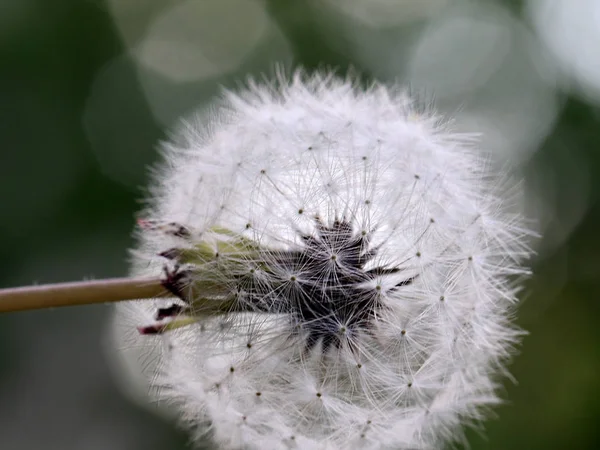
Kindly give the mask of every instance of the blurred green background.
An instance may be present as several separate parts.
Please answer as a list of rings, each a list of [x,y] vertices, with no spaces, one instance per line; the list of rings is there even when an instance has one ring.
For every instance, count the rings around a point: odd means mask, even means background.
[[[418,95],[434,99],[439,109],[454,116],[460,129],[483,132],[482,145],[493,151],[498,163],[512,166],[525,178],[527,209],[545,237],[536,244],[535,275],[525,289],[518,322],[530,332],[510,369],[518,383],[506,382],[505,403],[483,427],[467,434],[471,449],[600,449],[600,202],[600,2],[596,0],[262,0],[0,0],[0,239],[0,287],[126,275],[133,220],[148,181],[148,166],[157,160],[157,144],[180,117],[211,101],[223,86],[235,88],[249,75],[272,74],[274,65],[312,69],[332,66],[344,73],[350,68],[369,79],[405,83]],[[123,394],[105,353],[109,305],[0,315],[0,450],[142,449],[155,450],[187,448],[187,437],[171,423]]]

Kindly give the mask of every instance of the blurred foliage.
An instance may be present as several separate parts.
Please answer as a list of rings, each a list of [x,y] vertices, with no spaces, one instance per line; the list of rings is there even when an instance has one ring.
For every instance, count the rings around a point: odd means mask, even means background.
[[[168,18],[165,11],[189,2],[170,0],[94,0],[0,0],[0,200],[0,230],[1,286],[5,286],[125,275],[134,217],[149,179],[147,167],[157,160],[156,146],[180,116],[209,101],[223,85],[234,88],[249,74],[272,73],[274,63],[310,69],[333,66],[343,73],[350,68],[362,76],[420,84],[401,55],[410,54],[423,29],[437,31],[444,9],[460,3],[479,11],[485,7],[529,31],[526,3],[519,1],[424,1],[434,12],[421,13],[418,1],[388,0],[397,15],[382,13],[365,21],[340,9],[338,0],[248,0],[205,0],[207,11],[198,10],[196,30],[193,9]],[[498,416],[466,434],[472,449],[600,449],[600,436],[597,425],[600,414],[600,327],[600,237],[600,110],[597,97],[562,79],[541,91],[557,110],[540,131],[523,145],[520,165],[532,194],[531,215],[541,214],[544,237],[535,266],[535,274],[524,293],[518,322],[530,332],[510,369],[518,383],[506,382],[506,404],[495,410]],[[23,313],[0,316],[0,449],[186,449],[187,438],[171,424],[121,395],[105,357],[106,323],[109,307],[93,306],[67,310]],[[205,32],[202,53],[172,53],[186,47],[178,35],[167,37],[178,45],[165,48],[160,40],[142,42],[148,32],[182,20],[185,14],[194,32]],[[497,93],[493,84],[484,82],[482,90],[457,96],[467,110],[488,93],[504,97],[520,91],[518,77]],[[440,104],[459,108],[442,92]],[[490,72],[517,75],[500,66]],[[503,116],[517,115],[526,104]],[[207,64],[196,66],[196,57]],[[539,54],[547,54],[537,42]],[[469,55],[447,55],[451,59]]]

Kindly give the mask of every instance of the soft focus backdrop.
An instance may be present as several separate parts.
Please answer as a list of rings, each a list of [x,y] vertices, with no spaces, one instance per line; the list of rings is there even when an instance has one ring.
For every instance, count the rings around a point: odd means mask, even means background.
[[[157,161],[157,142],[167,137],[177,118],[209,103],[223,86],[235,88],[249,75],[273,74],[273,67],[336,67],[342,75],[350,68],[369,79],[406,83],[415,94],[455,118],[460,129],[483,132],[482,145],[494,152],[497,164],[510,166],[526,180],[526,207],[545,237],[536,246],[535,273],[524,292],[518,323],[530,332],[510,369],[518,383],[507,380],[503,396],[508,402],[480,429],[468,432],[471,449],[600,449],[600,61],[600,0],[579,0],[0,0],[0,287],[126,275],[133,220],[148,181],[148,166]],[[127,396],[111,365],[106,343],[109,305],[0,315],[0,450],[173,450],[187,448],[187,437],[168,420]]]

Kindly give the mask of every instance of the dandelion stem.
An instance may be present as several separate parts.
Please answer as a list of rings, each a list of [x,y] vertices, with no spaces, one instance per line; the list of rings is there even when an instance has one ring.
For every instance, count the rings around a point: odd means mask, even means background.
[[[135,299],[145,299],[171,295],[164,288],[159,279],[113,278],[115,279],[105,279],[63,283],[32,286],[0,289],[0,313],[67,306],[72,306],[102,303],[116,302]]]

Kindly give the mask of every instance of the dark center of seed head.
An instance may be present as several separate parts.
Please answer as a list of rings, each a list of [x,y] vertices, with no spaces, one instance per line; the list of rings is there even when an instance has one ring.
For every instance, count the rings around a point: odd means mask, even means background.
[[[368,329],[375,311],[381,307],[381,285],[365,287],[370,280],[393,273],[398,273],[399,269],[378,268],[366,270],[364,266],[376,256],[376,251],[369,248],[369,233],[354,232],[350,223],[344,220],[337,220],[327,226],[316,217],[316,234],[301,234],[302,246],[296,250],[270,253],[265,264],[270,268],[270,279],[258,283],[250,278],[240,281],[248,302],[256,309],[268,312],[288,315],[295,331],[305,337],[306,346],[310,349],[320,342],[324,351],[331,346],[338,347],[351,336],[359,331]],[[291,284],[289,274],[286,279],[276,274],[302,273],[302,279],[294,276]],[[410,283],[410,279],[397,284],[392,290]]]

